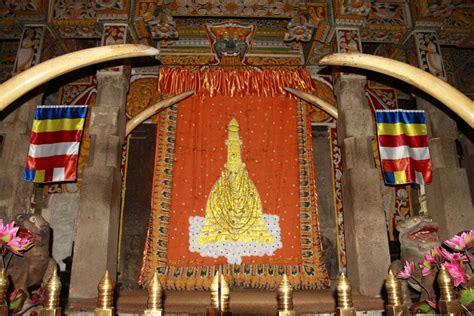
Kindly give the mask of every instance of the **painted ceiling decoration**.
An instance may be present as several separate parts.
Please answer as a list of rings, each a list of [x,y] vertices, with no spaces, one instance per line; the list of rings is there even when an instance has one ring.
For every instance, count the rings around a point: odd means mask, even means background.
[[[19,41],[26,27],[45,26],[48,36],[66,52],[86,44],[75,43],[83,41],[90,45],[98,45],[104,31],[104,26],[111,23],[128,24],[129,42],[160,46],[161,60],[178,64],[198,64],[219,63],[222,56],[234,54],[241,64],[252,60],[253,64],[292,65],[317,65],[321,57],[333,51],[336,30],[342,28],[353,28],[359,31],[361,43],[365,45],[404,44],[415,30],[436,32],[440,45],[467,48],[474,48],[474,2],[467,0],[244,0],[88,0],[81,1],[60,0],[2,0],[0,4],[0,40]],[[217,25],[229,22],[253,25],[251,41],[242,36],[224,38],[217,36],[210,41],[209,25]],[[398,60],[404,57],[394,56]]]

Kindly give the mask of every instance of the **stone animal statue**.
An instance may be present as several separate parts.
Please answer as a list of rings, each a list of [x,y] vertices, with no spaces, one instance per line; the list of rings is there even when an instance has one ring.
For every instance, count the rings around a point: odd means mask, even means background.
[[[424,256],[435,246],[439,246],[440,242],[438,233],[439,227],[437,223],[427,216],[415,216],[399,224],[397,228],[399,232],[399,238],[401,249],[400,260],[393,261],[391,267],[392,271],[396,274],[402,270],[406,260],[414,263],[416,265],[424,260]],[[421,293],[421,300],[428,299],[428,294],[418,284],[401,280],[404,300],[405,305],[412,302],[410,296],[408,285],[417,291]],[[435,275],[422,277],[420,268],[415,269],[414,277],[421,281],[424,288],[429,292],[429,296],[435,297],[435,291],[434,287],[435,279]]]
[[[50,278],[57,264],[50,256],[50,239],[51,233],[49,224],[40,214],[19,214],[15,221],[19,227],[23,227],[30,231],[36,238],[34,246],[27,251],[21,256],[13,255],[8,269],[8,273],[15,289],[20,289],[27,293],[29,289],[39,287],[43,282],[47,282]],[[25,305],[28,305],[29,301],[28,299]]]

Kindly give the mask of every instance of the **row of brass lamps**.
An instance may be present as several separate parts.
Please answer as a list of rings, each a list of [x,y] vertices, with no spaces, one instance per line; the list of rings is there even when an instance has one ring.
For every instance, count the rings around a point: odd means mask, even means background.
[[[211,285],[211,305],[205,313],[209,316],[231,316],[230,305],[230,289],[225,279],[221,273],[216,273]],[[438,281],[440,292],[439,309],[442,314],[459,315],[463,313],[462,307],[454,292],[452,279],[446,269],[442,266],[438,275]],[[409,315],[408,307],[403,302],[400,282],[390,269],[385,284],[387,295],[387,303],[385,309],[387,316],[400,316]],[[110,316],[115,315],[114,302],[114,284],[107,270],[98,285],[97,305],[94,311],[94,316]],[[46,286],[46,292],[40,316],[61,316],[60,300],[61,284],[56,269]],[[352,288],[346,276],[343,272],[336,285],[337,299],[336,316],[356,316],[352,298]],[[156,272],[148,287],[148,296],[147,305],[144,315],[151,316],[163,316],[163,289],[158,279],[158,275]],[[278,288],[278,316],[296,316],[293,305],[293,288],[285,273]],[[8,284],[8,279],[5,269],[0,269],[0,315],[8,315],[8,307],[5,300]]]

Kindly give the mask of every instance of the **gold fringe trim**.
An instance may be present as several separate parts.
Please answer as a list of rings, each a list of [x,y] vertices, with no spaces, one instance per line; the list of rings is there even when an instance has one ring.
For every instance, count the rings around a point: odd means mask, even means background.
[[[243,68],[232,69],[218,68],[216,69],[210,68],[203,70],[196,68],[191,68],[165,67],[160,69],[158,81],[158,91],[163,95],[174,95],[185,91],[192,90],[198,95],[213,96],[219,95],[230,96],[242,96],[246,95],[259,96],[275,96],[286,95],[289,97],[294,97],[282,88],[289,87],[309,92],[315,90],[309,72],[302,68],[289,70],[280,68],[276,69],[271,68],[258,71],[253,69]]]

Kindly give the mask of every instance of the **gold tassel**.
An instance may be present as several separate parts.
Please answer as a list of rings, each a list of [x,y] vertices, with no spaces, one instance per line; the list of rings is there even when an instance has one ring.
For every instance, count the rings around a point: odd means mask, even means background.
[[[94,316],[110,316],[116,314],[113,306],[114,290],[114,286],[113,281],[110,276],[107,270],[98,285],[98,290],[97,307],[94,311]]]
[[[336,287],[337,291],[337,301],[336,316],[355,316],[356,314],[355,308],[353,307],[352,296],[352,288],[347,278],[346,277],[345,273],[342,273]]]

